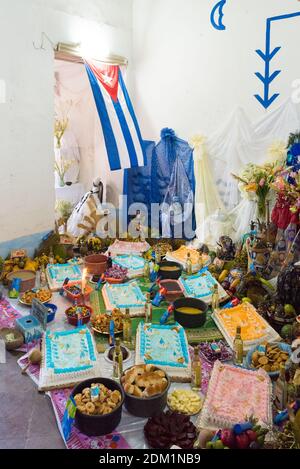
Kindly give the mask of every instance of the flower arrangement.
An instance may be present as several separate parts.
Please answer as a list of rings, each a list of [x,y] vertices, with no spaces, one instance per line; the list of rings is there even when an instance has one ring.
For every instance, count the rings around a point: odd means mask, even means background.
[[[290,134],[286,151],[287,153],[285,167],[276,177],[273,184],[273,188],[280,198],[285,200],[290,205],[289,209],[292,214],[298,213],[300,208],[300,133]]]
[[[239,183],[239,190],[246,195],[248,199],[257,201],[258,213],[259,218],[265,219],[266,215],[266,202],[271,191],[277,174],[279,174],[282,170],[282,166],[278,166],[278,161],[273,162],[268,162],[262,165],[258,165],[252,163],[248,163],[240,175],[231,174]]]

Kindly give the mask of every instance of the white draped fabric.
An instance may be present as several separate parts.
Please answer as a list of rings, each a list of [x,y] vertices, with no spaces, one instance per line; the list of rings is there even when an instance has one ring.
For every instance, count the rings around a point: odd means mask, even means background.
[[[205,207],[209,207],[205,223],[208,227],[212,216],[214,220],[218,218],[213,210],[217,200],[215,186],[229,216],[232,221],[232,228],[231,232],[235,241],[239,240],[242,235],[248,231],[250,222],[256,215],[256,207],[254,202],[246,199],[242,199],[237,182],[230,173],[238,174],[246,164],[251,162],[259,164],[265,162],[268,157],[268,151],[271,147],[274,153],[282,153],[283,143],[287,142],[289,134],[300,129],[300,105],[287,100],[279,107],[256,122],[252,123],[242,109],[238,108],[232,113],[222,127],[207,139],[207,154],[205,151],[205,158],[211,171],[207,172],[204,164],[199,164],[198,150],[195,149],[194,159],[196,184],[196,198],[203,203]],[[201,235],[201,241],[209,242],[212,234],[208,231]],[[206,201],[212,197],[215,202],[210,206]],[[197,223],[197,238],[201,231]],[[215,187],[209,182],[213,176]],[[223,213],[222,220],[225,218]]]

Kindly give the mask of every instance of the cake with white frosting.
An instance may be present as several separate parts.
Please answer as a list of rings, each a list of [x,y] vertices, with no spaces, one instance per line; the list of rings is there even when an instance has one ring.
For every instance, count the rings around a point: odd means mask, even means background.
[[[177,323],[170,325],[146,324],[143,322],[139,324],[136,339],[136,364],[153,364],[163,369],[170,377],[172,381],[183,382],[189,382],[191,378],[191,362],[188,347],[187,337],[183,328]]]
[[[112,261],[114,266],[115,265],[116,265],[125,269],[127,269],[127,277],[130,279],[135,278],[139,276],[143,276],[144,270],[145,262],[144,258],[138,255],[130,254],[124,254],[122,255],[118,255],[114,257]]]
[[[49,264],[46,269],[46,274],[49,286],[52,291],[56,291],[61,288],[66,278],[68,278],[70,282],[77,282],[81,281],[82,277],[82,272],[78,264],[67,263],[65,264]]]
[[[88,328],[84,326],[72,330],[64,331],[45,331],[42,342],[42,363],[40,368],[39,385],[39,390],[67,387],[86,379],[93,378],[99,376],[99,365],[97,359],[97,354],[95,344],[92,335]]]
[[[208,304],[211,304],[212,298],[212,292],[214,285],[218,285],[219,299],[221,301],[223,301],[229,297],[226,292],[220,284],[216,280],[207,269],[202,269],[199,273],[186,277],[180,277],[179,281],[182,288],[185,296],[200,299]]]
[[[130,316],[143,316],[145,313],[145,308],[146,300],[140,288],[136,282],[132,281],[132,282],[120,284],[111,284],[107,283],[103,286],[102,291],[102,295],[104,300],[105,306],[107,311],[112,311],[117,308],[124,312],[128,309],[130,310]]]

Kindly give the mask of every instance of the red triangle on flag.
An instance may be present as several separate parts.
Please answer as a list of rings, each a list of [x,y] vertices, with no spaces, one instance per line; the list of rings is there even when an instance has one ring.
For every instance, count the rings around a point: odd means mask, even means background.
[[[93,65],[92,63],[86,62],[87,64],[109,94],[113,100],[113,101],[118,102],[118,87],[119,69],[119,65],[114,65],[102,64],[98,66]]]

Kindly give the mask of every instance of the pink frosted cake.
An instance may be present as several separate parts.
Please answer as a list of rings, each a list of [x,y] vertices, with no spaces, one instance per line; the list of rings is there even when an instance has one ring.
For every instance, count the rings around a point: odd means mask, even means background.
[[[268,425],[272,425],[271,396],[272,385],[268,375],[264,370],[254,371],[231,365],[223,364],[218,360],[214,366],[209,384],[207,395],[204,404],[203,408],[197,423],[199,428],[210,428],[214,429],[225,428],[231,428],[234,424],[244,422],[247,417],[253,416],[258,419],[261,424]]]
[[[126,241],[121,241],[117,239],[114,242],[108,249],[106,253],[107,256],[109,252],[113,258],[115,255],[126,254],[141,255],[150,249],[150,245],[145,241],[138,241],[134,242]]]

